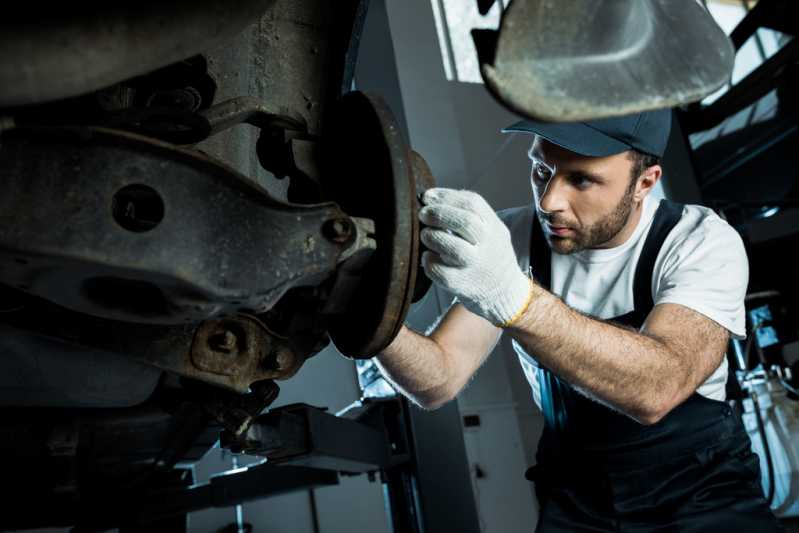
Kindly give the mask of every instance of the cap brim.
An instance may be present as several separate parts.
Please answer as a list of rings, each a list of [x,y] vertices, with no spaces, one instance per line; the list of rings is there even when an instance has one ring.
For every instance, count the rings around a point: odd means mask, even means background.
[[[548,141],[568,150],[584,156],[599,157],[614,155],[631,149],[631,147],[583,123],[554,123],[523,120],[503,129],[503,133],[519,132],[539,135]]]

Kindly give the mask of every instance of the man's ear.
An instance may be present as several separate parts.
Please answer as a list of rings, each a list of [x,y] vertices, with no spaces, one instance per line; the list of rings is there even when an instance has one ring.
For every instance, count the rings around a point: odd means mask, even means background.
[[[662,176],[662,167],[659,165],[652,165],[654,166],[647,167],[641,175],[637,179],[636,189],[634,195],[634,200],[637,202],[641,202],[652,190]]]

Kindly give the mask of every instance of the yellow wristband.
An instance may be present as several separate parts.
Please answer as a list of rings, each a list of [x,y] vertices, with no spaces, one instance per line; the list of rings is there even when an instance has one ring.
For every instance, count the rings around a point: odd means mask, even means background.
[[[511,319],[500,325],[498,327],[502,328],[506,328],[510,326],[520,318],[527,310],[533,298],[533,280],[529,277],[529,286],[528,295],[522,307]]]

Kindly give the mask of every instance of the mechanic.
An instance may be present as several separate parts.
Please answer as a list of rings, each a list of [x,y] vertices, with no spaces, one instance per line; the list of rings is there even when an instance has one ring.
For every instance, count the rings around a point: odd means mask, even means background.
[[[546,423],[533,466],[526,476],[535,483],[540,509],[537,531],[781,531],[762,494],[759,463],[739,417],[725,401],[728,337],[745,338],[744,299],[748,282],[748,262],[740,236],[709,208],[654,200],[649,196],[663,172],[660,162],[670,134],[671,111],[662,110],[591,122],[562,124],[521,121],[505,131],[534,133],[531,149],[533,204],[496,213],[479,194],[436,187],[423,195],[421,240],[428,248],[421,261],[429,278],[456,297],[454,303],[426,337],[405,327],[377,359],[382,372],[398,389],[422,407],[433,409],[454,398],[490,353],[503,332],[509,334]]]

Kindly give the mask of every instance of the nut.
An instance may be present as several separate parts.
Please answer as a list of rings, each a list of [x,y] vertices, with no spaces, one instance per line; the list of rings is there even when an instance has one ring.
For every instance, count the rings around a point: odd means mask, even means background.
[[[214,351],[226,353],[231,353],[235,351],[237,344],[237,339],[235,334],[229,330],[225,330],[211,335],[208,340],[209,348]]]
[[[326,237],[332,241],[338,243],[345,243],[351,239],[353,226],[350,220],[345,218],[336,218],[328,221],[324,226],[323,231]]]

